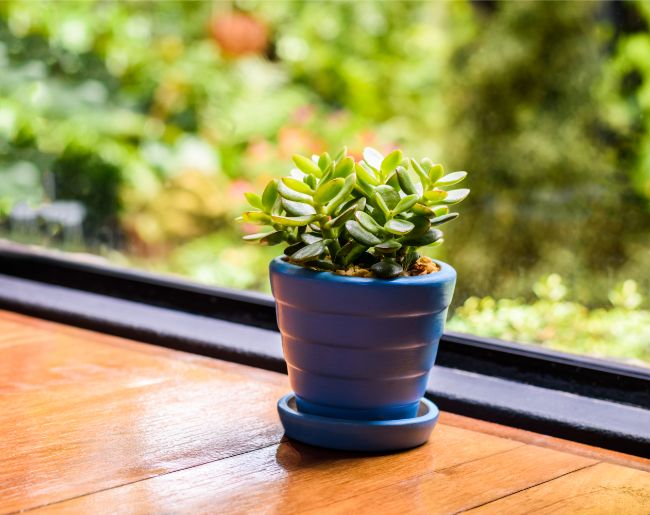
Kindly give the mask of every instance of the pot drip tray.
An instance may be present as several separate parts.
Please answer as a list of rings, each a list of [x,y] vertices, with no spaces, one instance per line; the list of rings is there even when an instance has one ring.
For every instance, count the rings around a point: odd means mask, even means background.
[[[439,417],[439,409],[428,399],[421,399],[417,417],[393,420],[355,420],[325,417],[299,412],[296,406],[295,394],[291,393],[278,400],[278,412],[287,436],[301,442],[326,448],[355,451],[374,452],[385,452],[406,449],[418,446],[427,441]]]

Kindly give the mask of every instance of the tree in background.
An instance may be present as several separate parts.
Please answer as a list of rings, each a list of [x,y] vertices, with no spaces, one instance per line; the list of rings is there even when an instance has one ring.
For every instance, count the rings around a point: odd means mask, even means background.
[[[647,277],[638,267],[641,257],[634,246],[644,234],[649,237],[650,219],[632,192],[629,173],[617,165],[614,143],[607,135],[600,105],[593,99],[608,57],[603,39],[602,4],[589,2],[501,2],[476,5],[476,33],[466,42],[459,45],[452,62],[446,91],[448,136],[444,156],[472,171],[473,195],[469,202],[473,207],[454,234],[447,250],[461,272],[460,299],[470,292],[481,295],[508,296],[531,293],[532,278],[557,271],[575,285],[576,297],[587,304],[607,304],[608,281],[618,274],[632,271]]]

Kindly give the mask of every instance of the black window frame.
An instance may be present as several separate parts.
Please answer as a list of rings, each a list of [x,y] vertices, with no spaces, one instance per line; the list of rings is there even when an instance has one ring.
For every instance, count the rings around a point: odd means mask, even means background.
[[[273,298],[267,295],[198,284],[185,279],[112,266],[90,256],[86,258],[0,240],[0,308],[149,343],[284,373],[286,369],[279,347]],[[650,368],[555,351],[530,345],[445,331],[440,343],[434,380],[430,382],[427,394],[444,410],[485,420],[650,458]]]

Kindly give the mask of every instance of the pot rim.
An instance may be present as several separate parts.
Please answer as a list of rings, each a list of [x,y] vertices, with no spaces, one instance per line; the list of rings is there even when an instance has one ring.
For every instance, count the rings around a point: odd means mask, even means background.
[[[285,275],[290,275],[297,278],[309,279],[323,281],[330,283],[365,285],[427,285],[447,282],[456,278],[456,271],[451,265],[439,260],[433,259],[434,262],[440,266],[440,271],[424,275],[399,277],[394,279],[368,278],[339,275],[329,271],[317,271],[285,261],[282,256],[278,256],[271,261],[270,266],[271,271]]]

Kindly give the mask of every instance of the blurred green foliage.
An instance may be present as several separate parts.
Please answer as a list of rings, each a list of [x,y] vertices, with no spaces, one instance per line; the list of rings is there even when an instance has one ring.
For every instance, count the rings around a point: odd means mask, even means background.
[[[473,296],[515,300],[529,326],[545,324],[542,314],[554,302],[536,297],[530,286],[540,277],[558,272],[571,287],[573,305],[584,319],[621,323],[614,354],[647,359],[628,319],[647,328],[648,295],[636,307],[612,307],[612,289],[633,279],[639,292],[650,291],[650,10],[645,2],[315,2],[311,1],[163,2],[5,2],[0,3],[0,230],[22,241],[9,215],[20,201],[37,208],[59,200],[77,200],[86,207],[85,248],[121,264],[186,275],[198,281],[268,291],[266,263],[276,250],[243,245],[233,219],[244,210],[243,191],[260,190],[270,179],[287,174],[292,153],[310,154],[347,144],[357,157],[366,145],[387,153],[395,147],[473,172],[468,187],[474,190],[458,223],[446,236],[446,245],[433,253],[458,268],[457,307]],[[587,325],[579,325],[580,335],[558,330],[552,341],[570,350],[601,352]],[[469,330],[539,342],[547,340],[491,322],[491,328],[466,325]],[[475,318],[465,303],[456,317]],[[53,241],[29,234],[33,243]]]

